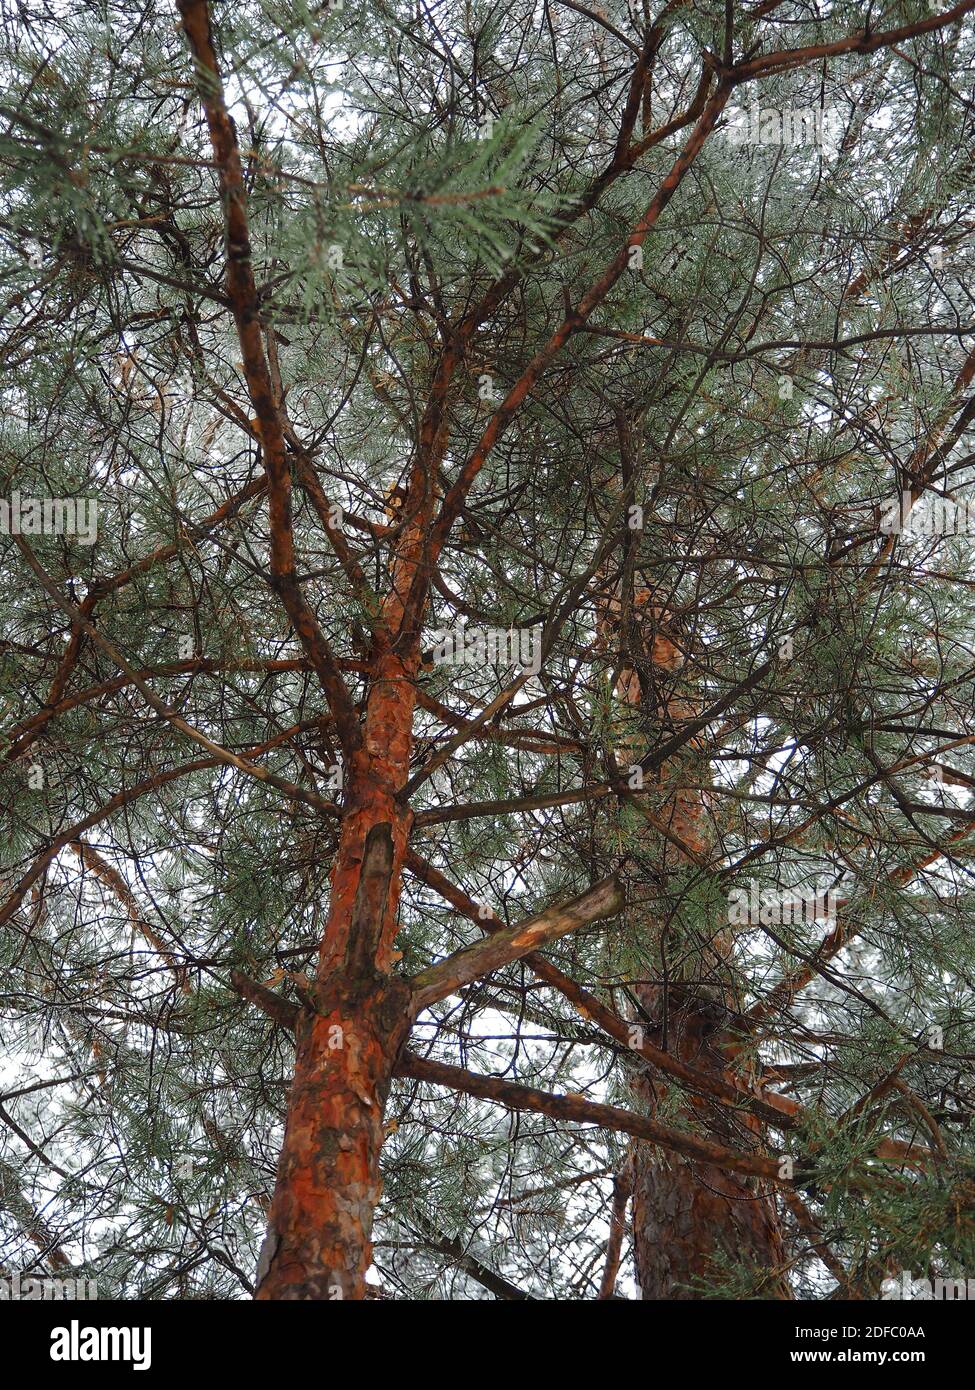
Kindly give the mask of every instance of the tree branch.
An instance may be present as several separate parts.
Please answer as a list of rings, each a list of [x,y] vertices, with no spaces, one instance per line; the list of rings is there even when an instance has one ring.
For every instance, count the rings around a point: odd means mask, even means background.
[[[786,1186],[793,1186],[793,1181],[779,1177],[779,1161],[761,1155],[735,1152],[708,1140],[668,1128],[644,1116],[613,1106],[567,1096],[557,1096],[494,1077],[477,1075],[461,1068],[427,1059],[406,1050],[397,1065],[395,1074],[439,1085],[479,1098],[495,1102],[517,1111],[528,1111],[571,1122],[589,1124],[629,1134],[701,1163],[757,1177]]]
[[[501,930],[455,953],[416,975],[412,980],[414,1012],[418,1013],[430,1004],[453,993],[463,985],[538,950],[583,925],[615,915],[625,906],[625,896],[614,874],[601,881],[569,903],[549,909],[514,927]]]
[[[200,95],[218,168],[226,231],[227,264],[226,285],[235,320],[249,395],[258,419],[268,481],[271,542],[271,580],[320,679],[334,717],[339,740],[348,755],[361,745],[361,731],[355,709],[327,640],[300,589],[296,574],[291,512],[291,476],[285,441],[261,334],[260,308],[251,260],[246,191],[235,128],[226,107],[222,83],[213,44],[207,0],[178,0],[183,27],[197,66]]]

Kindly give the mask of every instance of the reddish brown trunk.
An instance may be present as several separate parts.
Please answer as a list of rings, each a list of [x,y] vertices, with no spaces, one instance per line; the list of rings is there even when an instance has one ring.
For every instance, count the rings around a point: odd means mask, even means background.
[[[384,1133],[384,1113],[393,1067],[411,1026],[410,991],[405,982],[389,973],[403,858],[408,837],[409,816],[397,806],[383,761],[366,750],[357,756],[333,872],[330,912],[316,978],[299,1018],[295,1072],[269,1224],[258,1273],[257,1298],[287,1300],[365,1298],[365,1274],[370,1262],[373,1212],[380,1196],[379,1162]]]
[[[639,1141],[634,1147],[632,1225],[637,1280],[644,1300],[699,1298],[723,1276],[730,1264],[744,1264],[754,1269],[756,1296],[790,1298],[787,1282],[783,1276],[784,1254],[779,1218],[772,1189],[760,1180],[690,1160]],[[696,1069],[723,1075],[736,1044],[723,1027],[724,1006],[697,990],[668,990],[667,1048]],[[757,1120],[713,1106],[708,1108],[709,1136],[740,1151],[760,1143],[760,1126]],[[648,1040],[659,1046],[663,1043],[663,990],[641,991],[641,1004],[659,1025],[648,1032]],[[700,1112],[688,1107],[684,1111],[700,1123]],[[664,1098],[660,1086],[656,1087],[656,1104]]]
[[[380,1153],[384,1135],[384,1111],[393,1069],[412,1022],[410,987],[393,975],[398,905],[413,813],[397,798],[409,773],[419,651],[418,629],[403,633],[405,604],[420,560],[429,511],[424,465],[417,463],[407,496],[421,497],[415,516],[399,538],[390,568],[391,585],[374,630],[374,654],[362,739],[348,759],[342,826],[332,870],[329,915],[319,957],[316,982],[298,1023],[296,1067],[269,1225],[258,1272],[257,1299],[314,1300],[365,1297],[365,1274],[370,1262],[373,1213],[380,1196]]]
[[[723,1266],[742,1263],[755,1269],[765,1297],[790,1298],[788,1283],[780,1273],[785,1259],[775,1194],[758,1180],[704,1164],[640,1141],[633,1147],[631,1224],[637,1280],[643,1299],[694,1299],[721,1278]],[[730,933],[724,931],[683,962],[684,976],[677,983],[641,985],[636,991],[646,1025],[646,1039],[696,1068],[728,1080],[727,1069],[741,1047],[725,1022],[735,1001],[728,992],[724,960],[731,946]],[[659,842],[659,870],[662,880],[693,862],[706,862],[710,851],[706,801],[699,792],[683,790],[681,780],[700,782],[693,743],[689,752],[660,771],[672,789],[656,819],[673,838]],[[665,633],[666,615],[653,605],[648,590],[635,593],[633,607],[646,661],[655,667],[663,690],[683,665],[683,655]],[[651,703],[657,722],[678,724],[696,713],[686,691],[663,696],[645,688],[636,668],[623,667],[615,689],[623,703],[644,708]],[[751,1117],[733,1118],[723,1107],[688,1103],[684,1112],[697,1128],[703,1119],[712,1138],[736,1150],[762,1146],[761,1125]],[[656,1075],[653,1088],[641,1077],[634,1086],[652,1113],[671,1091]],[[609,602],[603,633],[611,634],[618,623],[619,602]],[[619,749],[627,761],[638,761],[644,751],[640,739]],[[659,939],[660,923],[636,920],[636,930]],[[654,845],[654,831],[648,825],[647,847]]]
[[[281,1300],[364,1299],[365,1274],[370,1262],[372,1218],[381,1190],[379,1167],[385,1105],[393,1067],[411,1026],[410,988],[391,973],[401,875],[412,816],[394,798],[404,759],[408,759],[413,704],[403,662],[381,663],[368,706],[364,746],[352,757],[343,823],[332,872],[330,909],[315,982],[298,1023],[295,1073],[267,1235],[262,1252],[256,1298]]]
[[[784,1255],[779,1223],[767,1192],[756,1190],[757,1180],[698,1164],[640,1143],[635,1156],[632,1218],[636,1275],[643,1300],[699,1299],[727,1272],[721,1264],[743,1262],[765,1273],[783,1267]],[[754,1295],[780,1299],[791,1297],[783,1277],[772,1274],[764,1288],[757,1284]]]
[[[295,1074],[275,1194],[258,1272],[257,1299],[296,1300],[362,1299],[365,1295],[365,1274],[371,1259],[371,1233],[374,1208],[380,1197],[379,1157],[384,1134],[383,1117],[393,1066],[409,1027],[408,986],[394,978],[371,975],[356,984],[342,980],[317,988],[317,1012],[305,1011],[299,1024]]]
[[[320,953],[318,975],[321,980],[340,967],[354,944],[352,937],[354,906],[359,889],[362,863],[367,837],[373,828],[386,823],[391,829],[393,854],[387,889],[374,942],[377,968],[385,972],[391,968],[403,866],[413,814],[396,797],[405,780],[411,748],[417,659],[405,660],[389,652],[379,658],[367,706],[364,743],[354,756],[350,767],[342,828],[331,875],[331,895],[329,917]]]

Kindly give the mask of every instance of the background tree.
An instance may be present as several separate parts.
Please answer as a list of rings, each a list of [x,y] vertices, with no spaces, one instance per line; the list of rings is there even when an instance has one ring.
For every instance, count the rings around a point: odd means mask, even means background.
[[[2,216],[3,792],[8,830],[0,917],[7,1058],[0,1097],[0,1213],[5,1268],[77,1269],[123,1297],[614,1297],[873,1297],[894,1270],[955,1274],[972,1263],[970,789],[975,785],[970,537],[885,531],[891,513],[967,500],[975,359],[970,289],[973,0],[947,8],[838,4],[468,5],[140,4],[126,4],[5,10]],[[525,668],[472,647],[461,665],[443,662],[443,632],[518,634]],[[839,912],[792,911],[829,889]]]

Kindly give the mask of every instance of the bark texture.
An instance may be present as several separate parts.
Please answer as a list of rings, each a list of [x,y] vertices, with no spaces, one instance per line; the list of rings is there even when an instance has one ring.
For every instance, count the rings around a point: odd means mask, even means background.
[[[631,1223],[637,1279],[643,1300],[697,1299],[721,1274],[724,1263],[743,1263],[754,1268],[765,1297],[791,1297],[783,1274],[784,1253],[779,1215],[773,1188],[760,1179],[688,1159],[679,1153],[637,1140],[628,1166],[632,1189]],[[726,930],[684,951],[680,978],[643,982],[635,987],[646,1041],[717,1082],[733,1082],[729,1067],[741,1050],[742,1038],[728,1026],[736,1005],[729,986],[726,959],[733,942]],[[642,659],[619,672],[616,695],[664,728],[680,725],[696,713],[680,674],[685,658],[667,631],[667,618],[644,589],[634,595],[630,642]],[[705,863],[711,847],[707,798],[681,784],[701,780],[694,766],[698,749],[693,745],[660,771],[661,782],[671,789],[646,834],[647,849],[654,848],[662,882],[692,862]],[[692,1096],[681,1110],[698,1127],[703,1120],[710,1137],[733,1148],[762,1151],[762,1127],[760,1121]],[[643,1073],[634,1082],[634,1089],[652,1115],[671,1092],[656,1071],[652,1081]],[[664,927],[635,908],[635,928],[651,938],[665,960]],[[613,606],[606,621],[607,636],[619,623],[619,608]],[[644,749],[631,741],[624,751],[635,762]]]
[[[633,1154],[632,1228],[637,1279],[643,1300],[699,1298],[712,1280],[720,1277],[723,1263],[744,1263],[766,1273],[767,1282],[760,1283],[760,1292],[771,1298],[791,1297],[783,1274],[784,1253],[779,1216],[771,1184],[723,1168],[690,1161],[672,1152],[638,1141]],[[703,991],[668,989],[667,1048],[698,1070],[722,1076],[739,1042],[723,1027],[724,1007],[709,1000]],[[723,1107],[707,1107],[707,1128],[712,1137],[740,1148],[761,1147],[760,1123],[752,1117],[734,1115]],[[664,1002],[662,989],[655,1000],[643,996],[648,1012],[656,1007],[658,1021]],[[650,1031],[650,1041],[661,1043],[663,1026]],[[697,1107],[686,1106],[685,1113],[701,1119]],[[657,1102],[663,1098],[658,1086]]]
[[[394,1064],[409,1027],[409,990],[403,981],[377,975],[354,984],[342,980],[318,990],[318,1012],[305,1011],[299,1023],[296,1068],[275,1194],[258,1271],[258,1300],[332,1300],[365,1298],[365,1275],[371,1260],[372,1219],[381,1191],[379,1160],[384,1133],[383,1116]]]

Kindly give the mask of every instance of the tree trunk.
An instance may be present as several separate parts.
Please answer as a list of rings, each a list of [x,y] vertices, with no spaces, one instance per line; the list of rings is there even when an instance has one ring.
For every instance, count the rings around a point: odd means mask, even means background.
[[[381,1194],[380,1153],[384,1137],[384,1113],[393,1069],[414,1020],[410,986],[393,972],[398,955],[394,949],[403,866],[414,816],[398,795],[409,774],[419,652],[419,625],[403,634],[404,606],[420,559],[428,511],[423,505],[400,539],[391,568],[391,587],[374,630],[373,664],[360,745],[349,755],[340,835],[331,875],[330,908],[316,971],[296,1029],[297,1055],[285,1134],[267,1232],[259,1263],[255,1298],[266,1300],[363,1299],[370,1260],[373,1212]],[[423,453],[413,473],[412,495],[426,496],[427,455]],[[389,639],[396,632],[399,651]]]
[[[783,1274],[784,1253],[779,1216],[773,1191],[758,1179],[692,1161],[643,1142],[637,1142],[633,1154],[632,1230],[637,1281],[644,1300],[698,1299],[722,1276],[724,1264],[743,1263],[755,1269],[757,1292],[771,1298],[792,1297]],[[723,1075],[737,1044],[721,1023],[726,1010],[700,990],[668,988],[666,1042],[668,1049],[699,1070]],[[753,1117],[733,1116],[721,1106],[706,1107],[709,1136],[740,1149],[761,1143],[761,1126]],[[640,990],[641,1004],[658,1025],[647,1038],[661,1047],[665,1033],[660,1016],[664,1003],[662,990],[655,990],[656,999]],[[700,1122],[700,1110],[688,1104],[683,1111]],[[656,1104],[662,1099],[660,1086],[656,1088]]]
[[[787,1280],[780,1274],[785,1258],[775,1193],[759,1180],[712,1167],[638,1140],[633,1147],[631,1227],[638,1286],[643,1300],[697,1299],[721,1276],[723,1262],[751,1265],[761,1287],[763,1270],[769,1273],[762,1292],[771,1298],[791,1298]],[[680,981],[645,982],[635,988],[648,1040],[698,1069],[728,1080],[728,1068],[742,1046],[727,1024],[735,1002],[729,990],[724,962],[732,944],[729,931],[720,931],[687,956]],[[622,666],[615,689],[622,703],[637,707],[659,727],[677,726],[695,713],[687,690],[673,691],[685,658],[667,634],[667,616],[653,604],[648,590],[638,590],[633,597],[632,641],[642,653],[644,670],[656,668],[651,684],[633,666]],[[674,788],[656,815],[673,838],[667,840],[648,824],[644,836],[648,849],[655,850],[662,882],[694,861],[707,862],[711,847],[706,803],[699,792],[682,790],[681,782],[703,780],[694,769],[696,746],[693,741],[688,752],[660,771]],[[762,1147],[762,1127],[754,1117],[733,1115],[724,1107],[693,1101],[682,1110],[697,1126],[704,1120],[709,1136],[734,1148]],[[633,1087],[652,1114],[671,1090],[640,1075]],[[657,942],[662,934],[661,923],[636,919],[633,928]],[[608,633],[619,625],[620,604],[610,602],[603,632]],[[619,750],[635,763],[644,752],[640,739]]]
[[[406,981],[390,973],[403,859],[411,816],[395,803],[387,740],[381,756],[371,749],[369,736],[354,760],[340,839],[333,868],[330,911],[319,959],[317,981],[309,983],[296,1028],[297,1054],[284,1140],[266,1237],[258,1269],[257,1299],[312,1300],[365,1297],[365,1274],[370,1263],[372,1214],[380,1196],[379,1160],[384,1134],[384,1114],[393,1068],[412,1023],[411,992]],[[398,700],[392,713],[401,720],[409,701]]]
[[[371,1261],[372,1216],[381,1192],[379,1162],[384,1133],[383,1115],[394,1064],[409,1028],[409,989],[402,980],[369,973],[359,981],[340,979],[316,990],[317,1012],[304,1011],[299,1022],[296,1067],[275,1193],[259,1267],[256,1298],[268,1300],[327,1300],[365,1298],[365,1275]]]
[[[639,1143],[635,1152],[632,1220],[636,1277],[644,1300],[693,1300],[706,1296],[708,1285],[722,1274],[722,1261],[745,1262],[759,1270],[782,1269],[784,1253],[778,1216],[767,1193],[754,1190],[756,1181],[716,1168],[703,1166]],[[785,1279],[773,1274],[765,1293],[770,1298],[791,1298]]]

